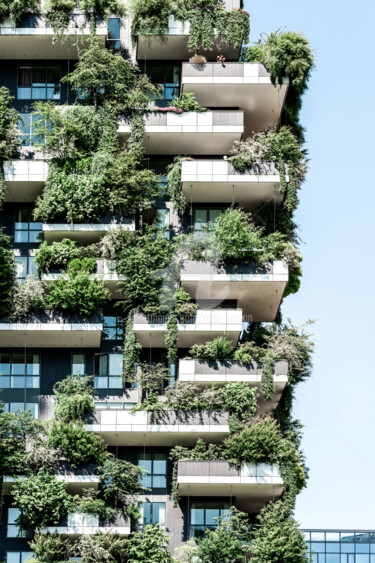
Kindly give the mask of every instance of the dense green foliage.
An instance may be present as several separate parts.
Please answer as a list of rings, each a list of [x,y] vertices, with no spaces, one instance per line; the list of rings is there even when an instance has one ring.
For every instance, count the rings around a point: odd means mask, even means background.
[[[182,109],[185,112],[203,112],[207,111],[207,108],[202,107],[196,100],[194,93],[186,92],[182,92],[178,98],[174,98],[171,103],[172,106]]]
[[[275,503],[270,503],[262,510],[257,518],[258,522],[251,536],[251,563],[306,563],[310,560],[307,554],[307,548],[302,531],[298,529],[298,525],[293,518],[291,511],[281,500]]]
[[[19,119],[19,114],[11,105],[14,98],[6,87],[0,87],[0,208],[2,207],[5,197],[5,192],[6,190],[4,176],[3,163],[7,160],[18,157],[18,150],[20,143],[17,127]],[[2,19],[1,14],[2,8],[0,5],[0,24]],[[10,4],[10,6],[16,7],[16,2]],[[9,3],[7,5],[9,8]]]
[[[146,525],[142,530],[134,533],[130,539],[127,548],[127,563],[172,563],[172,558],[167,549],[169,538],[166,532],[157,526],[150,525]]]
[[[195,344],[189,349],[189,354],[192,358],[210,361],[218,360],[224,360],[229,359],[232,357],[234,350],[233,346],[228,338],[226,334],[222,336],[217,337],[213,340],[200,345]]]
[[[38,0],[8,0],[10,1],[0,3],[0,24],[8,17],[14,24],[18,24],[20,22],[21,18],[30,13],[39,12],[40,4]]]
[[[54,563],[68,560],[69,555],[71,552],[71,544],[69,539],[64,539],[56,532],[52,534],[47,533],[36,534],[32,541],[29,542],[30,547],[34,552],[34,557],[30,560],[34,563]]]
[[[119,275],[126,276],[127,280],[120,283],[121,291],[124,295],[124,299],[121,304],[126,312],[136,309],[146,313],[158,313],[161,309],[162,286],[166,275],[166,270],[169,266],[173,250],[172,246],[161,231],[158,231],[156,225],[144,225],[138,233],[128,232],[120,232],[121,244],[116,263],[116,270]]]
[[[276,131],[271,129],[256,134],[244,141],[236,141],[231,152],[235,155],[229,159],[237,170],[242,171],[253,165],[260,165],[264,162],[274,162],[279,164],[280,184],[279,191],[284,194],[284,205],[286,212],[291,213],[295,210],[298,204],[298,191],[305,178],[307,167],[306,151],[302,146],[290,127],[284,126]],[[289,182],[286,181],[285,169],[287,164],[288,170]]]
[[[241,47],[243,41],[247,42],[249,33],[249,17],[248,13],[242,10],[233,10],[228,12],[224,8],[224,4],[223,0],[184,0],[177,3],[174,12],[176,19],[183,21],[189,21],[190,25],[188,47],[190,51],[196,53],[202,50],[212,50],[216,44],[225,44],[237,49]]]
[[[10,317],[12,321],[17,321],[19,322],[25,319],[29,313],[34,312],[41,311],[45,309],[44,291],[43,284],[32,275],[28,275],[24,283],[18,284],[14,287],[13,300],[10,312]]]
[[[132,39],[135,44],[138,35],[150,36],[157,35],[164,42],[168,26],[168,17],[171,13],[177,20],[190,23],[188,47],[190,51],[196,53],[201,50],[211,50],[216,46],[222,44],[229,45],[238,50],[244,41],[248,41],[250,25],[248,13],[242,10],[225,11],[223,0],[184,0],[180,1],[166,0],[148,1],[133,0],[132,7],[133,20],[132,25]]]
[[[14,503],[21,511],[20,515],[17,522],[23,531],[28,531],[43,528],[50,525],[57,525],[63,517],[67,515],[72,506],[72,497],[66,491],[66,483],[60,481],[46,469],[40,469],[37,474],[27,476],[25,479],[16,480],[12,492]]]
[[[0,229],[0,317],[8,314],[11,308],[15,279],[15,264],[14,255],[11,249],[10,238],[4,234],[3,229]]]
[[[112,562],[125,563],[126,559],[126,555],[127,539],[109,532],[107,534],[100,532],[93,535],[82,535],[76,542],[74,546],[74,554],[81,558],[82,563],[108,563]]]
[[[95,266],[95,259],[86,258],[80,261],[76,259],[69,262],[67,267],[66,274],[64,273],[56,280],[47,284],[48,293],[44,299],[48,308],[59,310],[70,313],[77,313],[88,316],[102,307],[110,296],[109,290],[105,288],[104,282],[97,278],[91,276]]]
[[[82,419],[83,415],[93,409],[93,400],[94,390],[92,384],[92,377],[85,376],[84,378],[82,373],[75,375],[69,375],[63,380],[55,384],[53,389],[56,401],[54,409],[54,415],[55,419],[66,423]]]
[[[47,0],[45,8],[45,14],[54,31],[56,37],[60,37],[67,28],[69,24],[70,17],[77,5],[77,0]],[[120,16],[124,16],[126,12],[124,4],[119,0],[80,0],[78,4],[79,8],[83,10],[86,16],[90,21],[90,30],[93,35],[95,32],[95,17],[98,16],[106,19],[109,15],[114,14]]]
[[[215,530],[207,530],[205,536],[198,544],[196,554],[197,560],[203,563],[245,563],[249,560],[249,556],[251,548],[249,544],[251,536],[248,515],[239,511],[233,506],[227,515],[220,517],[217,523],[218,525]]]
[[[87,257],[94,257],[97,251],[95,246],[79,246],[77,242],[70,239],[63,239],[62,241],[49,244],[45,241],[42,242],[35,255],[35,260],[38,270],[39,276],[44,273],[48,273],[51,268],[66,268],[69,262],[74,259],[81,259]]]
[[[43,423],[38,420],[34,420],[32,414],[28,411],[19,411],[15,413],[2,412],[0,408],[0,475],[13,475],[25,473],[28,465],[28,454],[30,451],[30,446],[41,439],[43,435],[44,429]]]
[[[178,156],[174,158],[174,162],[167,166],[167,194],[171,202],[173,202],[174,206],[178,213],[183,214],[185,211],[187,203],[184,195],[181,188],[181,173],[183,157]]]
[[[163,41],[168,27],[168,20],[173,8],[172,0],[132,0],[131,5],[131,10],[133,18],[131,31],[133,44],[135,45],[137,40],[138,35],[158,35]]]
[[[68,423],[57,421],[53,421],[49,435],[48,442],[49,447],[62,450],[73,467],[78,467],[87,463],[96,463],[100,464],[104,463],[107,458],[106,448],[102,438],[92,432],[88,432],[80,422],[72,422]]]

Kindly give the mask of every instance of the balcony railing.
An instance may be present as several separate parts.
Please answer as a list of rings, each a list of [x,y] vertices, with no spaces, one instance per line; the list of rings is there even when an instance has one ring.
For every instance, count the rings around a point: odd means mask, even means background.
[[[242,310],[238,309],[198,309],[195,315],[182,320],[178,324],[178,347],[183,348],[188,348],[195,343],[203,343],[212,338],[227,333],[229,339],[235,344],[239,337],[242,330]],[[165,347],[165,340],[167,317],[166,315],[145,315],[141,313],[134,313],[134,330],[142,346],[161,347]]]
[[[56,532],[64,536],[73,537],[83,535],[92,535],[100,532],[105,533],[124,535],[129,535],[131,530],[130,519],[121,515],[117,515],[113,522],[109,523],[100,520],[98,516],[94,514],[84,513],[70,513],[66,519],[58,526],[51,526],[41,530],[41,533],[54,533]]]
[[[181,285],[198,304],[209,299],[236,299],[239,307],[243,309],[247,321],[273,321],[276,315],[288,280],[288,268],[282,261],[273,261],[261,267],[253,262],[246,264],[221,264],[217,265],[203,261],[183,260],[181,268]]]
[[[212,442],[217,442],[224,438],[229,432],[228,419],[228,414],[224,412],[199,411],[178,411],[168,410],[156,413],[143,411],[133,413],[122,410],[98,410],[87,417],[86,429],[101,434],[108,444],[135,445],[172,445],[176,443],[187,444],[194,444],[198,437],[205,437]]]
[[[72,240],[76,240],[82,242],[94,242],[98,240],[108,232],[122,229],[130,231],[135,231],[135,218],[122,218],[117,221],[112,221],[109,219],[98,223],[45,223],[43,226],[44,239],[49,242],[60,241],[64,238],[68,238]]]
[[[281,496],[283,489],[283,483],[278,466],[267,464],[246,464],[240,467],[235,466],[225,461],[189,461],[178,461],[177,485],[181,496],[227,497],[235,497],[235,505],[246,512],[255,512],[261,509],[267,502]]]
[[[70,315],[62,314],[52,311],[47,311],[40,313],[34,313],[22,322],[6,322],[6,319],[0,319],[0,347],[4,348],[25,346],[32,347],[99,347],[103,328],[102,321],[98,315],[91,315],[85,319],[79,315]]]
[[[274,126],[279,122],[288,86],[288,79],[284,80],[283,84],[275,86],[271,83],[270,75],[262,64],[252,63],[226,62],[222,64],[209,62],[204,64],[182,63],[181,92],[191,92],[195,94],[197,100],[201,105],[211,107],[223,107],[236,105],[245,111],[245,137],[251,136],[254,132],[258,132]]]
[[[149,112],[145,117],[144,148],[148,154],[160,154],[160,146],[163,145],[163,154],[185,154],[187,143],[193,143],[195,154],[210,154],[214,153],[224,154],[228,153],[235,140],[240,140],[244,129],[244,111],[227,109],[202,112],[185,112],[178,114],[171,112]],[[119,123],[118,131],[120,139],[125,141],[130,136],[130,123],[123,121]]]
[[[35,201],[36,197],[41,194],[45,182],[47,177],[48,169],[47,162],[39,160],[14,160],[4,162],[3,166],[4,174],[4,178],[6,185],[6,201],[11,202],[30,202]]]

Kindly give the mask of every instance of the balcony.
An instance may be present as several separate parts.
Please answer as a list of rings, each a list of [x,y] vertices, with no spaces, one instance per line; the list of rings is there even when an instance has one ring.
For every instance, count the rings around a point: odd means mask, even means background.
[[[71,16],[68,29],[64,33],[64,40],[53,43],[54,32],[44,17],[36,14],[30,15],[24,18],[23,22],[17,26],[9,20],[3,21],[0,26],[0,58],[17,60],[18,59],[23,60],[26,55],[28,60],[47,59],[78,59],[78,49],[88,46],[88,41],[90,32],[89,27],[89,23],[84,15],[76,13]],[[107,34],[107,26],[105,22],[97,22],[96,33],[97,38],[104,47]]]
[[[247,322],[266,322],[274,320],[279,308],[280,304],[288,279],[288,268],[282,261],[275,261],[260,267],[253,263],[248,264],[228,265],[217,266],[208,262],[184,260],[181,267],[181,285],[198,304],[203,301],[215,299],[221,302],[228,299],[236,299],[239,307],[243,309]]]
[[[262,373],[262,365],[255,362],[248,364],[233,360],[213,361],[209,361],[190,359],[179,360],[178,381],[190,383],[202,386],[213,385],[222,385],[231,382],[242,382],[246,383],[251,387],[255,387],[260,388]],[[285,361],[277,361],[275,365],[273,383],[273,394],[271,399],[267,402],[260,393],[258,400],[258,414],[267,414],[276,408],[282,393],[288,381],[288,363]]]
[[[239,467],[230,464],[224,461],[179,461],[177,482],[180,496],[209,497],[235,497],[235,506],[241,510],[252,513],[258,512],[268,502],[280,497],[283,490],[283,481],[280,475],[279,469],[276,465],[262,464],[257,465],[249,464]]]
[[[144,60],[188,60],[195,52],[188,50],[188,42],[190,31],[190,25],[188,21],[184,22],[175,20],[174,16],[169,16],[168,28],[165,35],[162,39],[158,36],[145,33],[138,36],[136,57],[139,61]],[[209,60],[215,60],[218,53],[222,54],[228,59],[238,59],[240,53],[240,49],[235,49],[229,45],[224,45],[214,41],[213,49],[210,51],[200,49],[199,53],[205,56]],[[225,10],[239,9],[241,6],[239,0],[224,0]]]
[[[49,243],[60,241],[65,238],[73,240],[83,244],[90,244],[98,241],[107,233],[114,230],[118,230],[122,229],[130,231],[135,231],[135,218],[125,218],[127,219],[122,219],[118,222],[108,222],[83,224],[79,223],[65,223],[61,224],[53,223],[47,223],[43,225],[43,229],[44,239]]]
[[[100,346],[103,325],[98,315],[91,315],[88,319],[84,319],[78,315],[72,315],[70,316],[49,311],[42,313],[36,313],[23,322],[10,323],[3,320],[0,323],[0,348],[17,348],[21,347],[36,348],[82,348],[95,348]]]
[[[67,485],[67,492],[73,494],[77,494],[81,493],[83,489],[89,489],[87,488],[97,489],[99,482],[99,477],[95,475],[84,475],[72,474],[70,475],[56,475],[57,480],[65,482]],[[14,484],[16,480],[24,478],[25,477],[21,475],[17,477],[9,476],[4,476],[3,487],[3,491],[4,495],[10,495]]]
[[[199,309],[195,315],[178,324],[178,348],[189,348],[194,344],[202,344],[209,340],[226,333],[230,341],[235,345],[237,342],[242,330],[242,309],[209,309],[211,310]],[[165,347],[165,342],[167,315],[146,315],[139,313],[134,313],[134,330],[139,342],[142,346],[156,348]]]
[[[139,411],[134,413],[124,410],[97,410],[87,418],[86,429],[102,436],[106,443],[110,445],[143,446],[172,446],[177,444],[186,445],[194,445],[199,437],[212,443],[220,442],[229,433],[228,420],[228,414],[224,412],[213,412],[205,411],[193,412],[168,410],[158,413]]]
[[[90,275],[90,279],[98,279],[104,282],[105,285],[111,293],[112,298],[119,298],[121,294],[118,287],[118,282],[126,279],[126,276],[119,276],[115,270],[112,261],[101,259],[96,259],[96,272]],[[61,272],[43,274],[41,278],[43,282],[54,282],[63,277],[68,278],[68,274]]]
[[[279,191],[280,183],[280,175],[277,163],[267,162],[252,166],[244,172],[239,172],[235,170],[231,162],[223,159],[213,160],[203,159],[201,160],[186,160],[182,162],[182,170],[181,174],[182,190],[188,202],[199,203],[205,203],[209,201],[228,204],[237,203],[247,211],[256,209],[263,204],[270,201],[274,201],[276,205],[280,205],[283,198]],[[285,179],[289,181],[288,174]]]
[[[103,533],[107,533],[123,535],[129,535],[131,531],[131,526],[129,518],[119,515],[115,518],[113,524],[109,524],[100,520],[98,516],[94,514],[82,513],[70,513],[60,526],[52,526],[42,529],[41,533],[57,533],[63,536],[74,539],[81,535],[90,535],[102,532]]]
[[[41,194],[47,177],[48,170],[48,166],[47,162],[38,160],[15,160],[4,162],[3,166],[6,189],[5,202],[31,202],[35,201],[36,197]]]
[[[243,111],[229,110],[224,109],[204,112],[186,112],[179,114],[171,112],[149,112],[145,118],[145,130],[143,140],[144,149],[147,154],[175,155],[180,154],[227,154],[232,147],[235,140],[240,140],[244,130],[243,124],[244,116]],[[120,142],[124,143],[130,137],[130,124],[121,120],[118,129]]]
[[[280,117],[288,87],[287,79],[281,86],[275,86],[271,83],[270,76],[263,65],[258,63],[247,63],[231,62],[220,64],[213,62],[200,65],[189,63],[183,63],[182,68],[181,88],[183,92],[193,92],[197,100],[202,106],[213,107],[220,107],[237,106],[245,111],[245,139],[254,133],[262,131],[267,128],[274,127],[279,123]]]

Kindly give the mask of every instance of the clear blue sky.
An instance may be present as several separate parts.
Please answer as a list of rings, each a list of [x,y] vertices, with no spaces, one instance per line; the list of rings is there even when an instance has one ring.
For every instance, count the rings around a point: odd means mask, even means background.
[[[251,16],[251,41],[255,42],[261,33],[268,33],[279,28],[302,32],[309,38],[315,53],[317,66],[304,99],[302,119],[306,129],[306,138],[311,160],[307,180],[303,187],[297,221],[301,227],[304,274],[299,294],[286,298],[282,314],[299,325],[309,318],[318,320],[312,328],[316,345],[313,377],[298,388],[295,414],[305,424],[303,444],[310,469],[309,485],[299,496],[296,509],[297,520],[306,528],[375,528],[375,363],[374,298],[375,192],[374,169],[375,52],[374,37],[375,3],[370,0],[354,2],[340,1],[266,0],[244,4]]]

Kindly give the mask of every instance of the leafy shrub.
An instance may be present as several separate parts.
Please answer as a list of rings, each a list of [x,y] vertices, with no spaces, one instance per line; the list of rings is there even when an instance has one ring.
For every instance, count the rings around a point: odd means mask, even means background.
[[[4,316],[9,312],[11,305],[15,281],[15,264],[14,255],[11,249],[10,238],[4,234],[3,229],[0,228],[0,316]]]
[[[293,518],[291,510],[281,500],[275,503],[271,502],[263,508],[257,518],[258,522],[253,530],[250,547],[251,553],[251,561],[254,563],[267,563],[270,561],[276,561],[280,563],[306,563],[310,560],[307,554],[307,546],[302,532]]]
[[[229,561],[232,563],[245,563],[249,561],[250,545],[250,528],[247,514],[238,511],[236,508],[232,507],[227,515],[218,518],[218,527],[214,530],[207,529],[204,536],[198,545],[196,556],[202,563],[225,563]]]
[[[19,411],[15,413],[1,412],[0,408],[0,475],[15,475],[25,473],[27,468],[28,450],[32,444],[39,441],[43,436],[45,431],[43,423],[39,420],[34,420],[32,414],[28,411]]]
[[[143,494],[148,490],[143,487],[141,483],[141,479],[146,472],[142,467],[136,466],[127,461],[113,458],[109,458],[97,471],[101,480],[101,493],[105,501],[109,502],[118,509],[120,509],[124,515],[132,516],[135,521],[139,515],[137,495]]]
[[[185,211],[187,203],[181,187],[181,174],[183,157],[179,156],[174,158],[172,163],[168,165],[167,170],[167,194],[170,199],[173,203],[174,207],[178,212],[178,213],[183,214]]]
[[[78,467],[87,463],[96,463],[100,464],[104,463],[107,458],[105,443],[98,435],[88,431],[84,428],[82,423],[69,423],[54,421],[52,424],[48,440],[49,447],[62,450],[73,467]]]
[[[107,112],[112,107],[115,113],[111,116],[115,118],[120,114],[127,114],[135,110],[146,110],[150,97],[158,91],[151,83],[146,75],[140,72],[139,68],[133,65],[129,60],[125,59],[119,54],[114,54],[103,48],[98,41],[92,41],[88,49],[82,51],[78,62],[73,71],[62,79],[62,82],[68,83],[76,93],[83,97],[87,105],[96,108],[104,104]]]
[[[35,279],[33,275],[28,275],[25,282],[15,286],[14,291],[12,308],[11,313],[11,317],[13,321],[20,321],[26,318],[30,312],[37,312],[45,309],[44,290],[42,283],[38,280]]]
[[[66,491],[66,483],[60,481],[46,469],[40,469],[37,474],[28,476],[24,479],[16,480],[12,492],[14,503],[22,512],[16,521],[24,531],[39,529],[51,525],[57,525],[68,513],[72,506],[72,498]]]
[[[209,341],[201,345],[195,344],[190,348],[189,353],[192,358],[203,360],[224,360],[229,359],[232,357],[234,349],[232,344],[228,338],[227,334],[217,337],[213,341]]]
[[[60,37],[68,26],[70,17],[70,16],[77,5],[77,0],[48,0],[45,9],[45,14],[54,31],[55,36]],[[121,1],[115,0],[80,0],[79,7],[84,11],[86,15],[91,21],[91,23],[95,24],[95,19],[91,16],[99,16],[105,19],[111,14],[115,14],[119,16],[125,16],[125,5]]]
[[[139,355],[142,348],[135,334],[134,329],[133,318],[133,314],[134,313],[130,312],[127,319],[124,340],[124,356],[123,360],[124,372],[124,376],[125,380],[130,381],[134,381],[135,379],[137,366],[139,359]]]
[[[116,561],[119,563],[124,563],[127,543],[128,540],[110,532],[106,533],[99,532],[93,535],[84,535],[80,536],[74,545],[74,554],[80,558],[82,563],[104,563]]]
[[[72,260],[68,265],[66,275],[64,274],[55,281],[49,283],[47,287],[49,292],[45,299],[47,307],[58,310],[70,313],[78,313],[82,315],[90,315],[102,307],[110,296],[110,292],[105,286],[103,282],[97,278],[91,278],[90,274],[95,266],[95,259],[86,258],[80,261]]]
[[[69,539],[63,539],[56,531],[53,534],[49,533],[36,534],[31,542],[29,542],[30,547],[35,553],[31,561],[35,563],[54,563],[68,560],[68,558],[71,553],[71,545]]]
[[[159,313],[161,308],[162,285],[165,281],[166,270],[169,268],[173,250],[171,243],[166,239],[162,232],[158,231],[155,225],[150,226],[144,225],[140,231],[135,233],[120,231],[118,236],[121,240],[121,249],[117,256],[116,269],[119,275],[126,276],[127,280],[119,283],[121,291],[124,295],[124,299],[121,304],[126,312],[136,309],[146,313]]]
[[[65,268],[72,259],[81,259],[85,257],[93,257],[98,252],[95,245],[84,247],[79,246],[77,242],[70,239],[63,239],[62,241],[49,244],[45,241],[42,242],[36,253],[35,260],[38,269],[39,275],[48,271],[52,268]]]
[[[11,106],[14,98],[6,87],[2,86],[0,89],[0,161],[9,160],[18,156],[18,149],[21,142],[18,135],[17,127],[19,118],[19,113]],[[8,9],[4,6],[14,5],[11,3],[1,3],[0,12],[0,22],[2,18],[1,12],[2,8]],[[30,5],[32,1],[30,0]]]
[[[181,109],[185,112],[204,112],[208,109],[203,107],[196,101],[194,93],[188,93],[184,92],[186,93],[181,93],[179,97],[172,100],[171,105]]]
[[[157,526],[151,525],[147,525],[142,529],[144,530],[133,533],[127,545],[127,563],[172,563],[172,558],[167,549],[169,538],[166,532]]]
[[[248,463],[269,463],[276,459],[280,438],[279,428],[275,420],[267,419],[265,420],[257,420],[238,434],[230,437],[226,442],[226,450],[230,459],[239,464]]]
[[[56,400],[56,404],[54,410],[55,419],[65,422],[75,421],[80,419],[88,412],[93,409],[93,400],[94,390],[92,384],[92,377],[84,377],[80,374],[69,375],[63,380],[55,384],[53,390]]]

